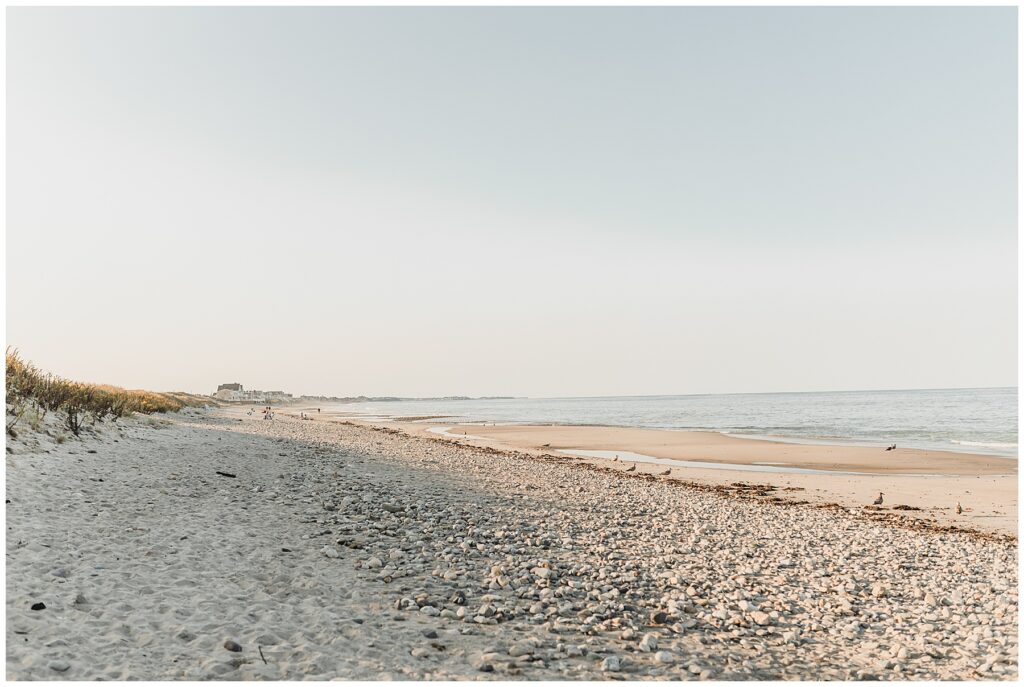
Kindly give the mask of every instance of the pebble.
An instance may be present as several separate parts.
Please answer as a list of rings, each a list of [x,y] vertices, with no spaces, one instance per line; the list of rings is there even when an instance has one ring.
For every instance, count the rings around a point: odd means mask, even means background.
[[[49,668],[57,672],[65,672],[70,669],[71,666],[70,663],[64,660],[54,660],[56,661],[51,661],[48,665]]]
[[[517,642],[512,644],[508,651],[508,655],[514,657],[519,657],[531,655],[533,652],[533,647],[524,642]]]
[[[224,641],[223,647],[227,650],[231,652],[240,652],[243,650],[242,646],[233,640],[228,640]]]
[[[659,651],[654,654],[654,659],[657,663],[664,664],[670,664],[674,663],[675,659],[672,653],[667,651]]]
[[[612,655],[603,659],[600,665],[600,669],[605,672],[616,672],[620,671],[620,659],[616,656]]]

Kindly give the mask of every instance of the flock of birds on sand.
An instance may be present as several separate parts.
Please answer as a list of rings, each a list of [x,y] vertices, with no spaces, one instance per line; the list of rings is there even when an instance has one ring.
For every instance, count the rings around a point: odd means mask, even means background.
[[[873,502],[874,507],[883,505],[884,497],[884,493],[880,491],[878,496]],[[961,515],[964,512],[960,502],[958,500],[955,507],[955,511],[957,515]],[[623,472],[635,472],[638,464],[634,462]],[[667,476],[671,474],[672,469],[668,468],[662,472],[656,473],[660,476]],[[888,451],[895,450],[896,446],[895,443],[884,450]],[[615,455],[612,462],[620,462],[619,455]]]

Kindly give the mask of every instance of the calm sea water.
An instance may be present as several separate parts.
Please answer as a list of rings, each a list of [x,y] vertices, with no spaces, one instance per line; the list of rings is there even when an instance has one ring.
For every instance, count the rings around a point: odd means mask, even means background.
[[[1017,387],[1002,388],[837,392],[574,398],[527,398],[457,401],[405,401],[360,403],[337,406],[333,410],[383,417],[436,415],[444,417],[437,422],[476,421],[512,423],[590,424],[689,430],[710,430],[748,436],[796,441],[882,445],[893,443],[901,446],[1016,456],[1018,418]]]

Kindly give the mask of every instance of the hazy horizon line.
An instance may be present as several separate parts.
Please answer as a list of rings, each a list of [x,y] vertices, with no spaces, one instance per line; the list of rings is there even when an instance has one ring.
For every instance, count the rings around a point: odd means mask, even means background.
[[[390,394],[359,394],[348,396],[325,394],[303,394],[296,397],[329,396],[336,398],[354,398],[412,400],[490,400],[513,399],[546,400],[598,399],[621,398],[653,398],[717,396],[752,395],[858,393],[891,393],[921,391],[953,391],[1018,389],[1019,385],[936,387],[878,389],[835,389],[811,391],[749,391],[727,392],[684,393],[585,395],[550,396],[515,395],[505,394],[489,394],[483,395],[449,394],[430,396],[405,396]]]

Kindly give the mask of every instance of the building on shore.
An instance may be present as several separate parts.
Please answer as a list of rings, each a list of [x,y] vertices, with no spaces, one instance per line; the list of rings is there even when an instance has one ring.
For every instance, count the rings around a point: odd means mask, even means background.
[[[241,384],[237,383],[231,383],[227,384],[219,384],[217,391],[212,395],[219,400],[242,402],[263,403],[282,402],[292,400],[293,395],[280,391],[245,390]]]

